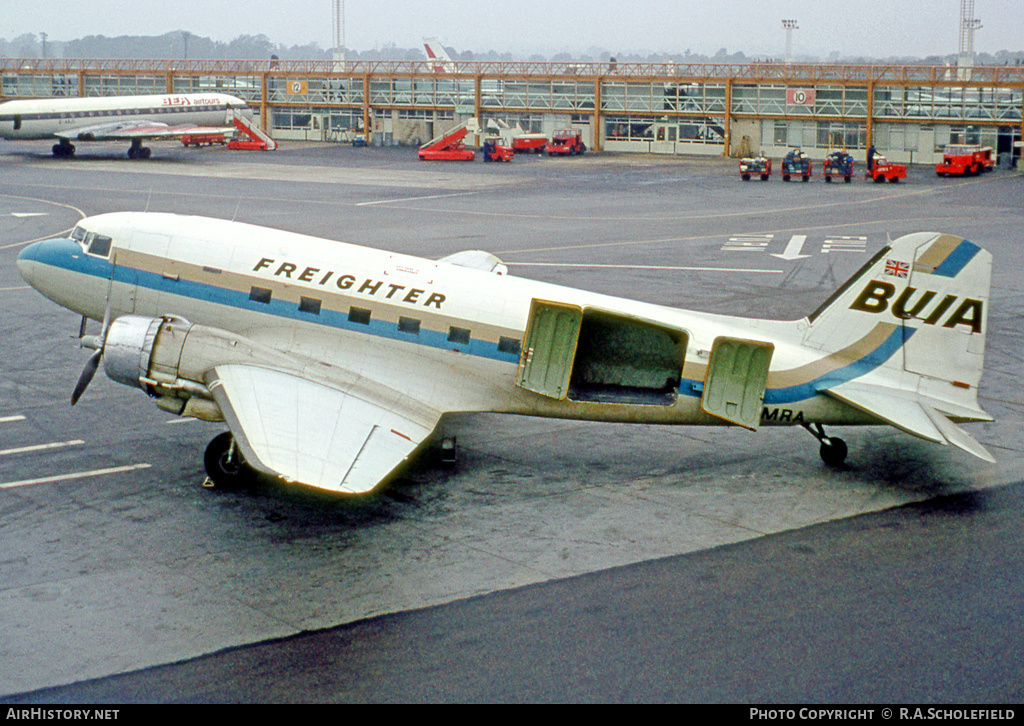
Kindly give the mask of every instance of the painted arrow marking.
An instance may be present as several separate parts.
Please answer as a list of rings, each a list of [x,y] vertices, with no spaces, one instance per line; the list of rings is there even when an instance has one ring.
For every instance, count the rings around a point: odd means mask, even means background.
[[[793,235],[782,254],[772,253],[772,256],[789,261],[809,257],[809,255],[800,254],[803,246],[807,238],[807,235]]]

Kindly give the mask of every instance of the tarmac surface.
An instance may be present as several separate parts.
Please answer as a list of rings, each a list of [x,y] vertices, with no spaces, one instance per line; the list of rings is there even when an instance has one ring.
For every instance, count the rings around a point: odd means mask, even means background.
[[[624,701],[921,700],[1019,702],[1024,603],[1019,525],[1022,512],[1021,318],[1024,311],[1024,177],[1004,170],[962,179],[938,179],[930,167],[912,167],[903,184],[741,181],[732,159],[596,154],[573,158],[521,157],[507,164],[418,162],[413,151],[288,142],[270,154],[156,145],[150,161],[127,161],[119,144],[81,144],[75,160],[53,160],[47,143],[0,143],[0,334],[5,342],[0,371],[0,703],[96,701]],[[846,466],[833,471],[819,461],[817,442],[799,427],[740,430],[589,423],[491,415],[452,416],[439,432],[459,438],[459,464],[447,470],[428,452],[400,478],[371,496],[351,500],[268,482],[238,492],[204,489],[201,451],[222,426],[170,417],[137,392],[98,376],[74,410],[68,397],[88,356],[76,343],[79,319],[28,288],[13,265],[24,244],[70,229],[83,215],[130,210],[168,211],[234,219],[432,258],[482,248],[503,258],[513,274],[671,306],[788,320],[808,314],[888,239],[924,229],[961,235],[992,251],[995,261],[981,404],[997,421],[967,427],[999,460],[994,466],[884,427],[835,429],[851,447]]]

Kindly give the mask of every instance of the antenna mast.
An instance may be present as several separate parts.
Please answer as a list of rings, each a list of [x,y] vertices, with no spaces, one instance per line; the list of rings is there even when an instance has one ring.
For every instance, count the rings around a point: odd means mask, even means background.
[[[961,13],[959,39],[959,56],[962,65],[973,65],[974,59],[974,31],[982,27],[980,20],[974,17],[974,0],[961,0]]]

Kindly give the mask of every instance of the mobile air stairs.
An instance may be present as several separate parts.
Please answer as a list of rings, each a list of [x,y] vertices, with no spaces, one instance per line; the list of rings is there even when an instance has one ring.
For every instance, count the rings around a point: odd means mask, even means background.
[[[271,137],[256,123],[252,119],[234,114],[232,121],[235,127],[240,131],[244,138],[231,140],[228,144],[228,148],[232,149],[253,150],[274,150],[278,148],[277,142]]]

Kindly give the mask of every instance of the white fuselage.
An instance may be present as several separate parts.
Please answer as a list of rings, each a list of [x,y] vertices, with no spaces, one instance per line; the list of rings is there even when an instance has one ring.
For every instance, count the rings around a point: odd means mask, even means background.
[[[0,137],[7,139],[52,139],[61,133],[127,120],[157,122],[172,126],[188,125],[207,126],[221,126],[230,125],[233,113],[252,116],[244,101],[228,94],[214,93],[195,94],[170,94],[135,96],[58,98],[29,100],[14,100],[0,103]]]
[[[60,304],[95,320],[103,320],[109,294],[112,315],[179,316],[191,322],[223,329],[282,351],[318,361],[380,381],[442,411],[491,411],[611,421],[723,424],[702,410],[701,398],[710,350],[720,336],[774,341],[763,424],[865,423],[873,420],[848,406],[810,391],[772,400],[772,376],[781,375],[787,382],[821,355],[799,345],[805,323],[753,320],[680,310],[323,239],[232,222],[174,215],[119,213],[84,219],[82,227],[113,240],[108,258],[94,259],[68,240],[52,240],[53,251],[32,251],[32,260],[18,260],[23,274],[38,290]],[[686,340],[685,364],[671,402],[658,405],[545,397],[516,384],[532,303],[539,300],[614,314],[680,332]],[[801,390],[787,383],[785,391]]]

